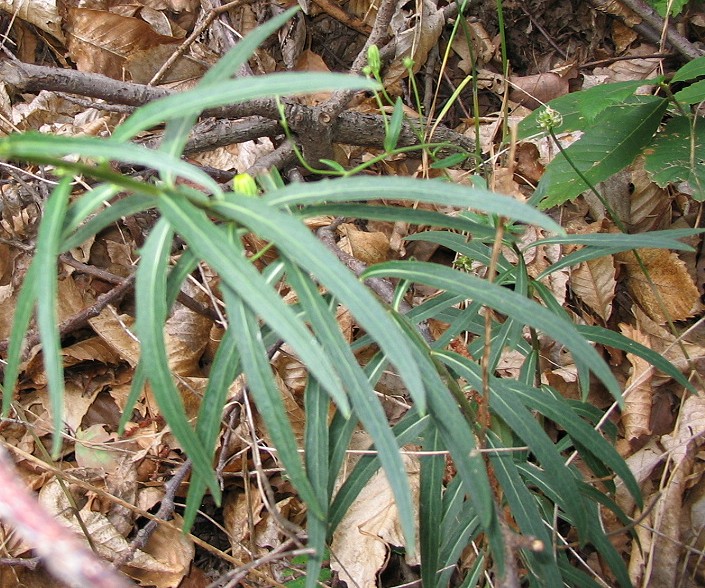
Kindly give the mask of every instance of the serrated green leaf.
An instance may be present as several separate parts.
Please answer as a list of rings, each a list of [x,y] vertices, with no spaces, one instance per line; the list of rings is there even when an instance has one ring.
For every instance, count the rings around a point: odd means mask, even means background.
[[[677,82],[688,81],[701,76],[705,76],[705,57],[699,57],[687,63],[676,72],[671,81],[672,83]]]
[[[597,86],[584,90],[565,95],[550,101],[547,106],[561,114],[562,124],[553,130],[557,133],[563,133],[586,129],[596,122],[598,115],[610,107],[622,103],[632,96],[638,88],[648,84],[658,83],[661,78],[651,80],[643,80],[619,82]],[[543,135],[547,131],[537,122],[545,108],[539,108],[520,122],[518,129],[518,139],[523,140],[536,135]]]
[[[532,199],[544,209],[559,205],[576,197],[585,191],[605,180],[631,163],[634,159],[651,140],[667,108],[667,100],[655,97],[643,97],[640,103],[611,107],[602,114],[599,123],[584,130],[583,136],[569,147],[556,155],[552,162],[548,165]],[[590,184],[589,186],[576,172],[573,166],[579,170]],[[570,158],[571,165],[566,158]]]
[[[662,187],[679,182],[687,182],[693,191],[693,198],[699,201],[705,200],[705,126],[700,119],[696,119],[692,124],[689,118],[681,116],[675,116],[666,123],[665,127],[656,137],[652,145],[645,153],[644,167],[651,174],[652,180]]]
[[[674,97],[678,102],[690,105],[699,103],[705,100],[705,80],[700,80],[677,92]]]

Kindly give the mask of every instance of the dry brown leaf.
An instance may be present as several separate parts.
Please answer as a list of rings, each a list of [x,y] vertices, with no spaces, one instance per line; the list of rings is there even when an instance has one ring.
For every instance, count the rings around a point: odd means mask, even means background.
[[[288,352],[288,345],[276,356],[273,362],[274,367],[288,389],[293,393],[300,396],[303,394],[308,378],[308,371],[302,362],[295,356]]]
[[[483,68],[492,58],[496,49],[491,37],[484,27],[482,23],[475,18],[467,18],[467,24],[469,29],[472,42],[472,48],[469,46],[465,36],[461,35],[455,36],[451,48],[461,59],[456,66],[467,75],[470,75],[474,67]]]
[[[169,365],[174,374],[185,377],[197,377],[203,375],[199,362],[208,343],[211,329],[213,322],[210,318],[189,309],[177,302],[174,307],[174,311],[166,322],[165,335]],[[188,290],[198,302],[206,302],[207,296],[203,293],[198,297],[195,290]]]
[[[298,57],[293,68],[295,71],[306,72],[319,72],[328,73],[331,71],[321,57],[321,56],[306,48]],[[315,106],[325,101],[330,98],[331,92],[318,92],[316,93],[307,95],[298,98],[298,101],[311,106]]]
[[[552,72],[547,72],[533,75],[520,77],[516,76],[511,77],[509,89],[509,99],[528,108],[535,109],[553,99],[564,95],[569,92],[569,79]]]
[[[387,261],[390,249],[390,245],[389,240],[383,232],[369,232],[358,230],[354,225],[346,224],[341,226],[341,231],[347,238],[352,255],[359,260],[369,265],[382,262]]]
[[[414,11],[410,13],[404,9],[407,4],[404,0],[397,0],[397,8],[390,25],[394,32],[396,44],[396,54],[392,63],[385,73],[384,82],[386,88],[407,75],[407,71],[403,64],[404,58],[411,57],[414,61],[413,70],[415,74],[426,62],[428,54],[437,43],[445,24],[443,13],[432,0],[419,0]],[[412,28],[407,28],[409,21],[417,23]]]
[[[155,72],[176,49],[181,41],[173,36],[160,35],[146,22],[138,18],[124,16],[101,10],[94,10],[82,8],[69,8],[65,24],[69,53],[80,71],[96,72],[117,79],[123,79],[128,68],[132,67],[143,83],[149,81],[147,71]],[[195,73],[190,70],[188,64],[193,63],[184,57],[176,62],[185,64],[186,77],[192,77]],[[168,80],[182,79],[180,71],[173,69]]]
[[[142,552],[138,551],[139,557],[135,557],[126,568],[125,572],[143,585],[159,588],[175,588],[181,585],[181,581],[188,573],[195,554],[195,547],[191,539],[183,532],[159,524]],[[183,521],[176,513],[172,521],[178,526]]]
[[[684,264],[673,251],[659,249],[642,249],[638,252],[663,303],[663,309],[651,286],[642,272],[633,251],[619,253],[615,257],[623,269],[626,286],[636,303],[657,323],[663,324],[669,319],[673,321],[683,320],[693,315],[698,309],[700,294]]]
[[[570,285],[573,292],[588,306],[597,313],[605,323],[612,313],[612,302],[615,296],[616,280],[616,269],[612,256],[605,256],[582,263],[570,270]]]
[[[625,438],[629,441],[651,434],[650,421],[653,395],[652,380],[653,371],[649,363],[640,357],[627,352],[627,358],[633,367],[627,385],[627,391],[624,403],[624,408],[621,419],[625,430]],[[647,335],[627,325],[621,324],[620,329],[623,335],[649,348],[650,341]]]
[[[12,15],[33,25],[62,42],[64,41],[64,37],[61,26],[62,20],[58,10],[59,3],[54,0],[33,0],[22,2],[14,2],[11,0],[0,0],[0,10],[7,14]]]
[[[671,223],[671,212],[673,196],[670,192],[654,183],[644,168],[644,157],[639,157],[631,167],[631,184],[633,188],[630,200],[631,201],[629,222],[630,232],[638,233],[669,228]]]
[[[262,513],[264,506],[257,484],[250,484],[247,492],[239,491],[226,492],[223,499],[223,524],[231,544],[232,555],[244,563],[253,560],[252,547],[254,543],[252,532],[262,519]]]
[[[339,578],[351,586],[362,588],[375,588],[377,574],[384,566],[387,555],[388,546],[402,546],[404,542],[399,523],[397,510],[392,491],[383,472],[379,471],[368,483],[355,500],[336,529],[331,547],[331,569],[339,573]],[[419,488],[419,476],[420,466],[417,458],[406,455],[403,458],[416,505]],[[406,559],[410,565],[417,565],[419,561]],[[416,554],[419,550],[417,545]]]
[[[103,339],[121,358],[128,362],[131,366],[135,367],[139,361],[139,342],[134,334],[130,330],[135,319],[127,315],[122,315],[118,316],[115,310],[112,306],[108,306],[96,317],[89,319],[89,323],[97,335]]]

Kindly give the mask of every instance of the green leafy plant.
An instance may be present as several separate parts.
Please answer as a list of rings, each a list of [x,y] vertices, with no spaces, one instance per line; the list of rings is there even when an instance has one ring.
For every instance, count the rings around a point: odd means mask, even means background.
[[[702,163],[705,159],[705,132],[698,115],[691,107],[705,100],[705,80],[697,80],[705,74],[705,58],[697,58],[679,69],[667,84],[662,76],[649,80],[612,83],[569,94],[549,102],[546,108],[556,113],[553,121],[546,121],[546,109],[539,109],[519,124],[519,139],[525,139],[547,131],[555,137],[555,133],[582,131],[582,137],[570,146],[561,150],[547,167],[531,201],[547,209],[572,199],[629,165],[642,152],[645,157],[645,168],[660,187],[681,182],[687,183],[697,201],[705,200],[705,180]],[[635,90],[646,85],[655,85],[659,90],[659,95],[635,95]]]
[[[580,409],[548,387],[535,385],[539,331],[563,345],[573,354],[585,394],[592,374],[621,403],[620,386],[591,342],[623,349],[646,359],[686,386],[690,385],[676,369],[654,352],[606,329],[574,326],[549,292],[527,273],[516,239],[523,224],[535,224],[557,235],[542,243],[571,242],[585,246],[570,262],[640,246],[687,248],[677,240],[687,232],[669,231],[636,237],[620,235],[567,236],[554,221],[531,206],[481,188],[396,177],[349,177],[285,186],[269,177],[260,179],[261,196],[248,178],[239,178],[231,192],[179,157],[196,117],[207,108],[265,96],[351,88],[377,89],[373,81],[336,75],[282,74],[235,81],[229,78],[257,46],[291,16],[291,10],[257,29],[208,72],[196,89],[140,108],[106,140],[20,133],[0,140],[0,155],[7,159],[43,162],[65,175],[46,203],[34,258],[18,301],[4,378],[3,410],[7,415],[19,373],[23,339],[35,309],[57,432],[61,430],[63,378],[56,310],[56,258],[124,216],[153,208],[161,216],[144,243],[136,274],[136,335],[140,340],[141,358],[133,379],[130,407],[149,381],[165,420],[194,464],[184,523],[189,528],[206,491],[221,496],[212,462],[228,387],[240,373],[246,376],[247,391],[261,414],[288,477],[307,506],[308,557],[305,586],[315,587],[333,532],[373,474],[382,467],[394,494],[408,551],[413,551],[416,525],[413,500],[399,447],[409,443],[422,446],[419,523],[423,586],[447,586],[458,558],[471,540],[481,545],[481,552],[466,580],[468,586],[491,564],[500,576],[510,567],[506,557],[521,557],[534,585],[596,585],[588,576],[574,568],[566,550],[556,544],[555,521],[569,523],[580,542],[597,550],[622,586],[630,585],[626,568],[598,522],[600,505],[623,515],[613,501],[616,475],[638,503],[639,487],[623,460]],[[219,274],[228,327],[217,351],[195,425],[188,420],[167,361],[163,326],[185,279],[203,261]],[[467,273],[468,262],[455,268],[419,261],[393,261],[369,267],[359,280],[308,230],[303,220],[323,214],[431,225],[436,229],[409,237],[436,242],[470,260],[479,260],[497,271],[493,282]],[[267,354],[283,340],[310,372],[304,398],[306,418],[302,460]],[[378,299],[362,280],[393,277],[400,284],[427,284],[440,294],[402,313],[403,286],[391,305]],[[390,427],[374,387],[386,369],[399,374],[413,406],[400,422]],[[375,454],[362,457],[337,491],[336,486],[353,432],[361,424],[373,439]],[[278,258],[261,271],[246,257],[242,239],[250,231],[277,248]],[[504,349],[516,350],[525,358],[521,379],[505,381],[493,374]],[[628,108],[664,113],[665,99],[629,102],[626,87],[601,109]],[[347,307],[365,334],[352,345],[341,336],[335,316],[340,305]],[[138,181],[115,171],[107,162],[148,165],[160,173],[158,182]],[[138,133],[164,121],[167,125],[159,152],[128,143]],[[381,198],[458,208],[458,215],[373,204]],[[71,199],[71,175],[80,173],[103,182],[91,191]],[[451,324],[438,340],[423,338],[421,325],[431,317]],[[497,239],[520,253],[517,265],[492,253]],[[592,484],[566,455],[577,453],[601,485]],[[508,532],[537,540],[507,553]],[[378,351],[365,365],[359,365],[354,351],[372,344]],[[297,305],[286,305],[277,290],[284,283],[297,293]],[[550,438],[536,416],[566,432],[558,443]],[[448,351],[448,344],[465,333],[473,338],[463,351]],[[170,262],[174,236],[185,244],[175,265]],[[455,475],[447,482],[444,451],[452,458]],[[511,512],[512,531],[505,530],[504,510]],[[585,117],[586,104],[578,100],[576,118]],[[61,435],[55,435],[54,454],[60,449]],[[77,163],[63,158],[79,154]]]

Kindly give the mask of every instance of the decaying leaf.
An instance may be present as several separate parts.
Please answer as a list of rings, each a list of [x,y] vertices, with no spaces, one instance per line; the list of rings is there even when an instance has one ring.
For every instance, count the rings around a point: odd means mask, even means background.
[[[331,548],[331,568],[338,572],[340,579],[352,586],[363,588],[373,588],[377,586],[376,575],[384,566],[389,546],[399,546],[404,544],[396,507],[391,489],[383,472],[379,471],[368,483],[358,496],[335,531]],[[412,496],[418,497],[420,465],[417,458],[409,456],[403,456],[412,491]],[[418,565],[418,560],[406,561],[411,565]]]
[[[633,354],[628,353],[627,358],[632,366],[631,374],[627,383],[625,395],[624,408],[621,419],[625,429],[625,436],[627,440],[632,440],[651,433],[650,422],[653,393],[652,382],[653,371],[648,362]],[[648,347],[650,343],[649,336],[627,325],[620,325],[620,329],[624,335]]]
[[[683,320],[693,315],[699,304],[699,292],[685,266],[676,253],[665,250],[653,249],[640,249],[639,254],[650,277],[653,287],[646,278],[633,252],[620,253],[615,256],[624,273],[624,278],[627,288],[637,304],[655,321],[662,324],[668,320],[675,321]]]
[[[605,256],[582,263],[570,271],[570,285],[573,292],[599,316],[605,323],[612,313],[612,302],[615,296],[616,280],[616,270],[613,258],[609,256]]]

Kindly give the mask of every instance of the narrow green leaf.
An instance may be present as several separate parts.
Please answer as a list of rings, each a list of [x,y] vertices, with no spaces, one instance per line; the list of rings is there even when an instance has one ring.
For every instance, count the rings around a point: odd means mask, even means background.
[[[550,237],[535,241],[525,247],[524,251],[540,246],[556,244],[577,245],[615,249],[617,248],[621,251],[640,248],[658,248],[688,251],[694,251],[694,248],[679,240],[689,237],[702,234],[705,230],[701,228],[694,229],[680,229],[660,230],[634,234],[614,233],[602,233],[578,235],[574,234],[563,236]]]
[[[79,225],[88,219],[90,215],[94,214],[95,210],[111,200],[120,190],[118,186],[107,184],[102,184],[91,190],[86,192],[70,204],[66,214],[62,236],[62,241],[66,241],[74,231],[78,230]],[[65,251],[73,247],[65,247]],[[83,241],[77,244],[80,245]]]
[[[292,285],[298,294],[300,303],[306,311],[307,317],[327,353],[339,368],[356,414],[365,428],[370,434],[379,453],[380,459],[396,501],[401,525],[407,543],[412,553],[415,542],[414,535],[414,513],[406,470],[398,452],[397,443],[388,424],[384,410],[373,388],[341,334],[333,311],[324,304],[316,286],[293,262],[287,262],[287,274]]]
[[[46,204],[38,234],[36,251],[33,264],[37,264],[36,284],[37,300],[37,321],[42,349],[42,357],[50,396],[52,411],[52,419],[54,430],[52,448],[52,457],[57,458],[60,453],[62,442],[64,398],[63,360],[61,354],[61,343],[58,327],[59,319],[57,307],[58,287],[57,264],[61,233],[71,191],[71,179],[66,177],[56,186]]]
[[[282,401],[281,394],[274,380],[271,367],[262,340],[256,317],[240,297],[225,284],[222,288],[233,332],[247,379],[249,393],[252,397],[264,422],[277,450],[277,454],[287,472],[287,475],[308,507],[310,516],[325,520],[325,509],[305,472],[297,448],[297,441]]]
[[[208,92],[204,93],[202,88],[198,87],[186,92],[180,92],[152,102],[140,108],[139,113],[128,119],[115,130],[109,141],[113,144],[129,140],[138,133],[171,119],[200,115],[205,110],[239,103],[259,98],[284,95],[289,96],[310,94],[316,92],[340,90],[374,90],[380,88],[377,83],[364,78],[343,74],[304,72],[285,72],[267,75],[216,81],[208,85]]]
[[[456,397],[452,396],[451,387],[456,387],[456,395],[461,393],[445,366],[435,358],[435,353],[430,351],[418,333],[403,315],[394,315],[398,323],[404,330],[407,337],[415,343],[412,348],[422,371],[422,376],[429,391],[429,414],[441,435],[444,445],[451,453],[457,470],[467,489],[498,562],[498,566],[502,568],[503,543],[495,509],[493,494],[489,482],[484,460],[477,447],[471,421],[473,415],[463,414],[459,411]],[[432,355],[429,363],[429,351]],[[442,373],[443,379],[439,377]]]
[[[141,357],[134,371],[129,392],[118,427],[118,431],[120,435],[124,435],[126,424],[131,421],[133,408],[143,392],[146,384],[146,378],[143,358]]]
[[[387,131],[384,141],[384,147],[385,151],[390,152],[396,148],[402,128],[404,117],[403,103],[400,97],[397,97],[394,107],[393,113]]]
[[[306,573],[306,588],[316,588],[319,575],[322,566],[327,533],[327,523],[329,500],[327,490],[329,482],[329,453],[328,414],[330,403],[328,395],[323,391],[315,380],[309,379],[304,395],[304,400],[306,419],[304,438],[305,460],[306,472],[324,512],[324,518],[307,517],[308,546],[316,551],[308,557]]]
[[[94,159],[98,158],[141,166],[147,165],[164,174],[173,173],[202,186],[214,194],[223,194],[219,184],[204,172],[194,166],[169,155],[134,144],[119,144],[114,141],[91,137],[74,137],[51,135],[32,132],[13,134],[0,140],[0,156],[43,162],[50,158],[60,158],[70,155],[80,154],[84,157]],[[55,162],[58,166],[62,162]],[[137,187],[143,186],[138,183]],[[145,184],[145,189],[149,186]]]
[[[227,329],[221,340],[210,368],[207,386],[199,410],[196,427],[196,433],[207,451],[215,454],[217,439],[220,431],[224,408],[230,386],[240,371],[240,359],[232,329]],[[199,477],[191,480],[187,496],[186,507],[183,525],[184,529],[190,529],[195,520],[207,487],[203,479]]]
[[[230,287],[289,344],[343,411],[349,411],[349,406],[338,374],[323,349],[291,309],[248,261],[237,251],[224,251],[223,244],[228,242],[228,237],[223,228],[212,223],[204,213],[184,199],[177,201],[166,198],[159,202],[160,209],[186,241],[197,257],[207,262],[220,276],[224,283]]]
[[[263,200],[274,206],[281,207],[306,205],[327,202],[350,202],[363,200],[394,199],[466,208],[470,208],[492,214],[497,214],[517,221],[536,225],[558,234],[566,233],[556,222],[534,208],[513,198],[495,193],[485,189],[465,186],[439,180],[420,180],[402,177],[379,177],[359,176],[304,184],[298,183],[264,195]]]
[[[500,382],[493,378],[491,382],[490,406],[496,413],[526,444],[539,461],[542,467],[550,477],[556,493],[561,498],[558,502],[566,513],[570,515],[578,532],[583,536],[587,529],[584,501],[578,489],[574,475],[565,465],[564,461],[549,438],[526,408],[503,389]],[[478,388],[482,386],[481,368],[460,355],[449,351],[436,352],[437,357],[447,365],[459,376],[467,379],[471,385]]]
[[[618,402],[622,402],[620,386],[609,368],[592,346],[588,344],[578,332],[573,324],[536,303],[508,289],[471,275],[453,270],[443,266],[422,262],[402,261],[404,262],[387,262],[370,268],[363,274],[363,278],[378,277],[392,277],[430,285],[445,291],[465,296],[469,299],[477,301],[506,315],[523,324],[529,325],[544,332],[570,349],[576,359],[581,359],[605,385]]]
[[[167,317],[166,288],[167,267],[173,232],[166,219],[160,219],[152,230],[142,250],[142,256],[137,272],[135,293],[138,301],[135,327],[140,340],[141,360],[144,365],[145,374],[152,386],[152,390],[163,416],[193,463],[194,476],[200,476],[209,488],[218,502],[220,498],[220,491],[212,466],[212,455],[208,454],[188,422],[180,393],[172,379],[164,340],[163,329]]]
[[[556,423],[587,450],[594,454],[601,463],[610,468],[622,479],[627,489],[637,502],[641,503],[641,492],[638,484],[629,468],[622,457],[617,453],[612,444],[608,442],[587,423],[575,415],[564,399],[548,390],[538,390],[512,380],[507,380],[500,383],[506,397],[515,397],[531,410],[535,410]]]
[[[20,293],[16,302],[11,333],[8,344],[7,361],[4,372],[2,407],[2,414],[5,419],[9,414],[16,387],[22,356],[24,339],[27,333],[38,295],[37,279],[40,272],[45,270],[41,268],[35,258],[31,264],[25,275]]]
[[[345,418],[340,411],[336,411],[329,427],[329,481],[327,490],[328,500],[332,499],[335,488],[335,480],[340,473],[346,458],[348,449],[354,432],[357,428],[358,422],[354,415],[349,418]],[[332,515],[329,514],[329,526],[331,526]],[[344,509],[340,516],[341,519],[346,509]]]
[[[431,587],[436,585],[437,572],[441,567],[439,563],[442,538],[440,523],[442,519],[443,493],[443,477],[445,473],[446,460],[443,454],[421,456],[419,507],[419,529],[421,553],[421,575],[422,585]],[[435,427],[429,427],[424,437],[423,449],[434,453],[442,448],[438,431]]]
[[[336,257],[300,222],[287,214],[278,211],[260,199],[239,198],[224,202],[213,203],[212,210],[231,220],[241,223],[260,236],[275,244],[280,252],[286,252],[287,257],[317,278],[343,305],[347,307],[363,329],[375,339],[397,369],[409,389],[419,411],[425,411],[425,391],[422,384],[418,366],[411,356],[409,345],[376,297],[348,271]]]
[[[359,460],[338,491],[331,506],[329,516],[329,536],[333,533],[356,498],[368,482],[381,466],[379,454],[375,455],[363,455]],[[425,416],[421,418],[415,410],[406,415],[393,427],[392,431],[396,440],[397,448],[406,444],[416,442],[428,425],[431,417]]]
[[[641,344],[613,330],[598,326],[590,326],[582,325],[577,327],[578,331],[582,334],[589,340],[606,346],[613,347],[642,358],[661,371],[674,379],[694,394],[699,394],[698,390],[678,368],[660,354]]]
[[[309,218],[328,215],[379,220],[386,220],[394,222],[400,221],[415,225],[426,225],[454,229],[465,232],[476,238],[487,238],[492,239],[496,233],[495,228],[473,222],[462,216],[452,216],[429,210],[406,207],[397,207],[359,203],[350,204],[342,203],[325,204],[308,206],[295,212],[300,218]]]
[[[517,523],[522,534],[526,536],[532,536],[542,541],[544,548],[540,553],[524,552],[524,556],[535,579],[543,586],[550,588],[561,585],[561,577],[557,562],[551,550],[552,541],[551,537],[536,505],[536,501],[522,479],[514,463],[512,454],[508,452],[502,453],[490,453],[490,460],[493,465],[493,469],[510,508],[513,518]],[[495,436],[490,434],[488,438],[492,448],[502,448],[501,444]]]
[[[66,224],[62,237],[61,251],[67,251],[81,245],[107,227],[124,217],[128,217],[155,206],[155,198],[138,194],[134,194],[117,201],[94,216],[74,231],[67,229]],[[74,224],[72,219],[71,224]]]
[[[564,151],[556,155],[552,162],[547,166],[532,200],[540,203],[541,209],[559,205],[577,196],[590,188],[577,174],[566,158],[579,170],[593,187],[630,164],[641,151],[651,140],[660,123],[667,107],[667,100],[655,97],[641,97],[640,103],[611,107],[604,112],[598,124],[585,130],[583,136]]]

